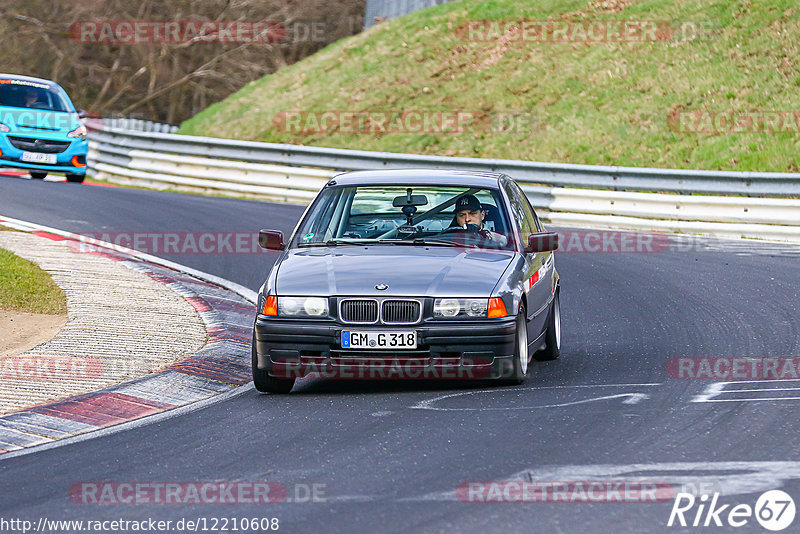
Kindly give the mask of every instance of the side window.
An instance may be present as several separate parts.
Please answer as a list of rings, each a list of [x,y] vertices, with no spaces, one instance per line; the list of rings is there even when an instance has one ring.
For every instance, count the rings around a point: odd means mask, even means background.
[[[527,205],[527,199],[521,197],[522,193],[512,182],[506,182],[504,188],[509,198],[512,212],[512,216],[516,223],[520,233],[520,239],[521,243],[526,243],[533,232],[531,224],[533,219],[527,215],[530,209]]]
[[[534,216],[535,222],[536,227],[538,232],[544,232],[545,230],[538,216],[533,208],[531,207]]]
[[[339,220],[336,216],[337,212],[341,215],[341,204],[342,188],[339,188],[326,191],[325,195],[319,198],[317,203],[307,215],[304,223],[297,235],[298,243],[307,243],[324,242],[332,237],[334,226]]]
[[[524,211],[526,220],[530,229],[531,233],[535,233],[541,231],[540,225],[527,197],[520,187],[516,183],[512,183],[511,188],[517,192]]]
[[[532,228],[534,232],[542,232],[543,228],[536,213],[527,197],[524,193],[524,191],[519,190],[524,197],[524,207],[526,212],[526,216],[530,219],[531,228]]]

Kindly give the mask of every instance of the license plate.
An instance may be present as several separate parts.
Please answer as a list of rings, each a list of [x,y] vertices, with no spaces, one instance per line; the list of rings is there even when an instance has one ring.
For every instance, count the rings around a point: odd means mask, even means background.
[[[415,331],[393,331],[389,332],[371,331],[350,331],[346,330],[342,332],[341,345],[343,349],[365,349],[369,350],[382,349],[416,349],[417,345],[417,337]]]
[[[23,152],[22,155],[21,160],[27,162],[49,164],[55,164],[57,161],[57,156],[54,154],[50,154],[34,152]]]

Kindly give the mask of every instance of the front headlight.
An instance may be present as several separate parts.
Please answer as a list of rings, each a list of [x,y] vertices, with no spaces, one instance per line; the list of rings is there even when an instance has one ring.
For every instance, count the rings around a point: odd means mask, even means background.
[[[319,297],[287,297],[279,296],[277,299],[277,310],[278,316],[291,317],[323,317],[328,315],[329,308],[327,299]]]
[[[488,298],[478,299],[465,299],[443,298],[434,300],[433,313],[434,318],[487,318]]]
[[[10,128],[5,124],[4,123],[0,123],[0,132],[5,133],[6,133],[10,132]]]
[[[68,133],[68,137],[73,138],[79,138],[85,140],[88,134],[86,127],[82,125]]]

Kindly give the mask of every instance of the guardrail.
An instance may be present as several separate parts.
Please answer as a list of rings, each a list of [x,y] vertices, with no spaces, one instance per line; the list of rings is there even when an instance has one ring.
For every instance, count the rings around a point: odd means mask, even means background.
[[[173,133],[178,130],[178,126],[174,125],[146,120],[129,118],[103,118],[102,121],[103,126],[114,129],[128,130],[150,132]]]
[[[516,179],[544,218],[556,224],[681,232],[770,239],[800,241],[800,199],[779,197],[800,197],[800,174],[680,170],[560,164],[494,159],[443,157],[253,142],[126,130],[103,123],[88,121],[90,132],[89,171],[99,178],[163,189],[179,189],[258,197],[289,202],[307,203],[337,171],[409,168],[461,169],[504,172]]]

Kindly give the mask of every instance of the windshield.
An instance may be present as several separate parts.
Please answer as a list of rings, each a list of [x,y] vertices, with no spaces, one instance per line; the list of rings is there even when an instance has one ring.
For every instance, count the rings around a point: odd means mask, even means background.
[[[0,83],[0,106],[4,106],[62,112],[72,111],[58,90],[44,84],[19,80],[12,80],[2,79]]]
[[[450,186],[423,185],[419,186],[365,186],[329,187],[323,191],[301,226],[293,244],[300,247],[357,244],[374,244],[462,246],[511,250],[514,242],[510,237],[508,219],[498,190],[492,189]],[[470,208],[472,215],[470,219],[466,213]],[[457,204],[461,208],[457,218]]]

